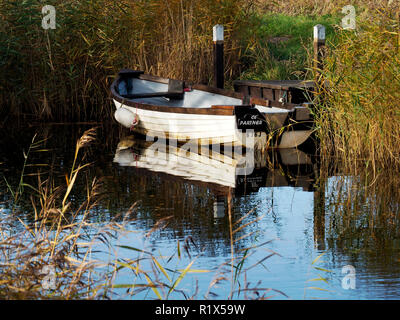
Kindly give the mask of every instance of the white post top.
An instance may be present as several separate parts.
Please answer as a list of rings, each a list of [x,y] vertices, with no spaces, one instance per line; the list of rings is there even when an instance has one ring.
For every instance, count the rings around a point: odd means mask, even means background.
[[[314,33],[314,40],[319,40],[317,41],[325,40],[325,26],[318,24],[319,25],[315,25],[313,29]]]
[[[223,41],[224,39],[224,29],[223,25],[218,25],[220,24],[213,26],[213,40],[214,42],[219,41]]]

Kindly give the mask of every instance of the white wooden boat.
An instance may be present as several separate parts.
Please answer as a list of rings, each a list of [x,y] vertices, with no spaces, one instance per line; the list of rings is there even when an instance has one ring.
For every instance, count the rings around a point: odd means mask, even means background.
[[[306,141],[311,133],[310,123],[309,119],[295,119],[301,106],[288,110],[284,108],[272,107],[264,100],[246,98],[243,94],[201,85],[190,85],[178,80],[168,79],[143,74],[141,71],[121,70],[116,79],[111,86],[111,94],[116,107],[115,118],[121,125],[143,135],[177,140],[183,142],[190,140],[195,140],[202,145],[228,143],[236,145],[248,146],[250,134],[254,137],[255,147],[288,148],[296,147]]]

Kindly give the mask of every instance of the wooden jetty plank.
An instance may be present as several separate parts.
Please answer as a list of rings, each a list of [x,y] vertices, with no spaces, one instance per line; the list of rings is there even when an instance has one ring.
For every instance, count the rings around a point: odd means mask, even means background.
[[[276,101],[288,103],[293,103],[297,104],[306,102],[309,100],[307,96],[308,94],[312,98],[312,93],[315,89],[315,85],[314,81],[292,80],[239,80],[234,82],[234,87],[235,91],[252,97],[261,98],[272,101]]]
[[[305,80],[307,81],[301,80],[238,80],[234,82],[234,86],[252,86],[262,88],[277,89],[284,90],[288,90],[292,88],[315,88],[315,83],[311,80]]]

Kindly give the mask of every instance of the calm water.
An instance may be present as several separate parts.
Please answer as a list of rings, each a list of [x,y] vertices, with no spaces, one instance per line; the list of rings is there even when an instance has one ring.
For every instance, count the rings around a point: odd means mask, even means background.
[[[346,177],[334,171],[321,177],[318,163],[312,155],[288,150],[283,152],[255,155],[255,167],[251,175],[234,177],[245,159],[240,156],[230,163],[217,157],[198,157],[186,152],[151,152],[151,144],[125,141],[128,149],[118,150],[117,146],[127,132],[111,126],[99,126],[97,142],[87,150],[84,161],[93,162],[92,166],[82,174],[70,198],[77,207],[85,198],[85,183],[95,176],[102,181],[102,198],[89,219],[105,223],[120,213],[126,212],[136,201],[135,219],[128,227],[131,233],[118,235],[113,243],[121,259],[135,258],[141,254],[118,246],[124,245],[151,251],[171,270],[182,270],[195,258],[192,269],[209,271],[188,274],[179,285],[180,292],[176,292],[169,298],[184,299],[184,294],[201,299],[206,295],[213,280],[222,272],[230,280],[230,266],[223,265],[231,259],[229,212],[238,231],[233,234],[235,256],[240,258],[251,248],[238,280],[241,286],[277,289],[292,299],[400,299],[400,245],[398,227],[399,210],[398,202],[386,191],[384,196],[377,193],[370,198],[360,193],[358,177]],[[3,215],[10,214],[11,196],[5,181],[11,186],[17,186],[24,159],[22,150],[27,150],[34,134],[47,139],[43,144],[44,151],[30,154],[28,163],[49,165],[27,167],[27,181],[34,185],[38,168],[63,180],[71,165],[76,141],[84,131],[94,125],[76,126],[54,125],[43,127],[0,129],[0,176],[0,204]],[[213,288],[207,298],[227,299],[231,290],[231,281],[225,281]],[[18,205],[28,222],[31,216],[30,197],[26,194]],[[130,272],[120,272],[115,283],[134,283],[134,278]],[[345,265],[355,271],[354,282],[346,282]],[[167,223],[160,229],[145,236],[163,217]],[[154,292],[148,289],[134,298],[155,298]],[[274,299],[288,299],[277,292],[270,292]],[[98,255],[103,260],[111,259],[105,252]],[[181,260],[176,256],[178,241],[181,251]],[[190,258],[184,248],[185,243],[189,245]],[[167,257],[175,253],[174,258],[168,262]],[[125,291],[118,292],[123,299]],[[322,253],[322,258],[312,263]]]

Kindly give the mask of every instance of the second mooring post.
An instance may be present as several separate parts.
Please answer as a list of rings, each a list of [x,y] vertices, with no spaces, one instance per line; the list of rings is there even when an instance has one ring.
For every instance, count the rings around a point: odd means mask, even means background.
[[[215,25],[213,28],[213,32],[214,54],[214,86],[222,89],[224,86],[224,33],[224,29],[223,25]]]
[[[320,83],[321,79],[321,71],[323,68],[323,61],[325,53],[325,26],[318,24],[319,25],[315,25],[313,30],[314,32],[314,63],[315,79],[316,83]]]

